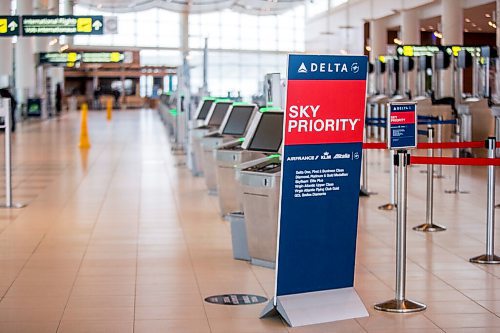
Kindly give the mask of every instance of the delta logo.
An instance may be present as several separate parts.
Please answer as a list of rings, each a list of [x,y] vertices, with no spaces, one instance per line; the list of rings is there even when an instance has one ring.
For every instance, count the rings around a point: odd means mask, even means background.
[[[356,62],[351,64],[350,69],[346,63],[309,63],[309,69],[303,61],[298,69],[298,73],[313,73],[317,72],[324,73],[347,73],[351,72],[355,74],[360,71],[360,65]]]

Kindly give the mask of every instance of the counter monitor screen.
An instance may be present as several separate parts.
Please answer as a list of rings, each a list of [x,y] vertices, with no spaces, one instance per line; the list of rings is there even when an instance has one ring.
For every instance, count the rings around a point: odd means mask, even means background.
[[[257,151],[274,152],[278,151],[280,147],[282,142],[283,132],[283,119],[284,113],[263,113],[262,117],[257,128],[253,137],[247,149]]]
[[[204,100],[200,111],[198,115],[197,120],[205,120],[209,112],[211,107],[214,102],[213,100]]]
[[[232,102],[218,102],[216,105],[210,118],[207,125],[210,126],[220,126],[229,108],[232,104]]]
[[[244,134],[254,109],[254,106],[250,105],[246,105],[244,106],[234,106],[225,126],[222,133],[224,135],[231,135],[240,136]]]

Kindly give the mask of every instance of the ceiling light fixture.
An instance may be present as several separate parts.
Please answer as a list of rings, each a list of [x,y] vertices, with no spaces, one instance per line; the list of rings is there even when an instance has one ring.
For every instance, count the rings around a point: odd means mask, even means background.
[[[465,22],[468,23],[472,22],[471,21],[469,18],[465,18]]]

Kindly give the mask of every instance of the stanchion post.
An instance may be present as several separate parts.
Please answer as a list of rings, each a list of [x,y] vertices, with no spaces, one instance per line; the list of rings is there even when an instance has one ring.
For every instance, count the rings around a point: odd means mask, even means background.
[[[434,169],[432,164],[428,164],[427,167],[426,206],[426,222],[413,228],[413,230],[417,231],[426,232],[434,232],[443,231],[447,228],[433,223],[433,189],[434,176],[433,178]],[[434,131],[433,127],[428,126],[428,143],[433,144]],[[428,148],[428,157],[432,158],[434,156],[434,152],[432,148]]]
[[[494,252],[495,212],[495,166],[491,165],[488,168],[487,197],[487,215],[486,238],[486,254],[471,258],[469,262],[481,264],[500,264],[500,257],[496,256]],[[488,158],[495,159],[496,141],[495,137],[489,137],[486,141],[486,147],[488,150]]]
[[[13,203],[12,194],[12,167],[11,140],[11,121],[12,123],[10,108],[10,99],[2,99],[2,106],[4,119],[5,133],[4,143],[5,147],[5,204],[0,206],[0,208],[22,208],[27,205],[20,203]]]
[[[389,184],[390,188],[389,195],[389,203],[379,206],[378,209],[383,210],[392,210],[396,207],[395,190],[395,171],[394,160],[397,156],[394,151],[390,151],[389,154],[390,159],[389,168]]]
[[[368,149],[364,149],[363,151],[362,162],[362,170],[361,187],[359,192],[359,196],[364,197],[368,197],[373,194],[377,193],[369,192],[368,187],[368,157],[367,155]],[[366,142],[367,132],[367,128],[365,125],[365,140]]]
[[[437,133],[437,142],[441,143],[443,140],[442,136],[443,118],[442,116],[438,116]],[[442,167],[442,165],[437,165],[436,179],[437,178],[443,178]],[[442,157],[442,149],[438,147],[437,152],[438,157]]]
[[[456,164],[454,168],[454,189],[452,190],[445,190],[445,193],[451,194],[468,193],[467,191],[460,191],[460,165]],[[461,141],[461,136],[460,134],[461,130],[459,118],[457,118],[456,123],[454,128],[455,130],[455,142],[460,143]],[[459,158],[460,156],[460,148],[455,148],[454,151],[455,158]]]
[[[409,163],[409,155],[405,149],[398,151],[394,162],[397,167],[397,200],[398,204],[397,208],[396,239],[396,285],[395,298],[385,302],[374,305],[375,309],[380,311],[402,313],[418,312],[426,309],[426,305],[406,299],[406,226],[407,204],[407,166]]]

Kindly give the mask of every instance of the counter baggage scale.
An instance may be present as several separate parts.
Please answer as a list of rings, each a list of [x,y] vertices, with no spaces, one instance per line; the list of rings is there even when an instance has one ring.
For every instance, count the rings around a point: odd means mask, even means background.
[[[277,146],[272,144],[277,140],[281,143],[282,135],[282,131],[274,131],[271,133],[261,131],[267,128],[267,123],[276,124],[278,118],[282,120],[278,121],[282,127],[283,115],[283,111],[278,108],[264,108],[255,114],[246,135],[244,139],[237,139],[223,144],[215,150],[215,156],[217,168],[217,183],[220,211],[222,216],[226,216],[233,212],[241,212],[243,209],[243,204],[240,197],[239,184],[236,179],[236,171],[242,163],[258,159],[266,156],[272,150],[251,150],[252,147],[261,145],[275,147]],[[251,142],[254,144],[249,146],[246,142]],[[278,146],[274,152],[277,152]]]
[[[253,116],[258,109],[257,105],[244,103],[235,103],[229,108],[221,125],[218,130],[207,134],[201,140],[201,144],[203,151],[203,162],[204,174],[207,187],[210,194],[216,194],[217,192],[216,163],[214,154],[214,150],[226,142],[235,140],[244,136]]]
[[[232,104],[232,101],[228,100],[214,100],[203,121],[203,125],[198,126],[192,129],[190,133],[190,140],[193,154],[192,156],[194,169],[192,171],[195,176],[200,176],[204,174],[203,155],[203,150],[201,146],[201,140],[206,134],[219,128],[227,112]],[[196,118],[196,121],[201,121],[206,110],[202,107],[199,114]],[[197,119],[199,115],[201,119]]]

